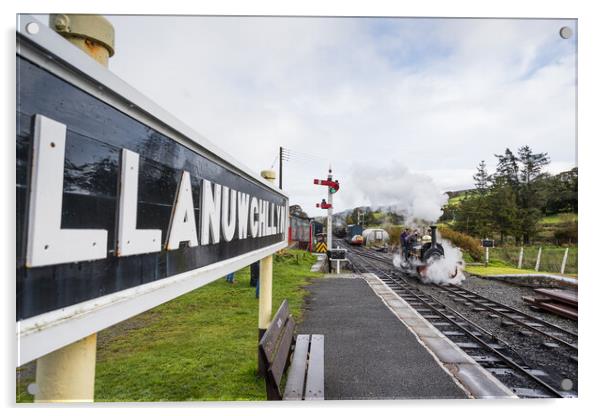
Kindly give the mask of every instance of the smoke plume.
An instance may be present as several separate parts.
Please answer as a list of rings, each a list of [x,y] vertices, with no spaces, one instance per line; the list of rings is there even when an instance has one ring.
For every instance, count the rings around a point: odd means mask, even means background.
[[[380,166],[364,165],[355,163],[353,167],[353,175],[354,191],[360,193],[366,202],[374,208],[385,207],[404,217],[406,224],[413,224],[421,220],[425,222],[434,222],[441,216],[441,208],[447,201],[448,197],[437,186],[430,176],[422,174],[410,172],[408,168],[401,164],[392,163],[388,166]]]

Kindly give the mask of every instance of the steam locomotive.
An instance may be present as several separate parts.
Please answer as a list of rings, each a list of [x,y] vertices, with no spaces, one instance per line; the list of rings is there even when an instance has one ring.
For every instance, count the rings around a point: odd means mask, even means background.
[[[423,243],[417,242],[407,249],[407,256],[402,266],[408,267],[416,270],[420,278],[424,279],[426,277],[428,268],[445,256],[444,248],[437,240],[437,225],[431,225],[430,239],[431,240]],[[450,273],[449,278],[454,278],[458,272],[457,266],[454,271]]]

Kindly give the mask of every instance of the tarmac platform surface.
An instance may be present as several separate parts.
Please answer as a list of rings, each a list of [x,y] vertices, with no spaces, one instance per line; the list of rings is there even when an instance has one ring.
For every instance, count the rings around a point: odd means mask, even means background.
[[[466,394],[419,341],[413,333],[409,331],[376,294],[363,278],[327,278],[314,280],[307,288],[309,293],[303,320],[297,327],[297,333],[325,334],[325,398],[337,400],[354,399],[435,399],[468,398]]]

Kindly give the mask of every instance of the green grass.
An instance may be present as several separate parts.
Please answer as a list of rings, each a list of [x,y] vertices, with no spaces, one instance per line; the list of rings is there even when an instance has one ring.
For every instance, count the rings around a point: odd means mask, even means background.
[[[379,221],[380,220],[385,216],[385,212],[379,211],[373,211],[373,215],[375,220]]]
[[[466,266],[465,270],[469,273],[483,276],[502,275],[525,274],[540,274],[544,272],[537,272],[533,269],[527,269],[523,268],[519,269],[514,267],[505,266],[489,265],[488,267],[482,266]],[[573,277],[577,277],[577,274],[565,274],[561,276]],[[555,273],[559,275],[559,273]]]
[[[483,266],[466,266],[466,271],[472,274],[487,276],[495,275],[514,274],[520,274],[537,273],[533,270],[527,269],[519,269],[511,267],[505,266],[491,266],[491,265],[487,267]]]
[[[95,394],[95,400],[103,402],[124,401],[194,401],[217,400],[266,400],[264,380],[256,378],[258,301],[255,297],[255,289],[249,286],[249,267],[235,273],[236,284],[229,284],[223,278],[103,331],[98,336]],[[306,291],[303,287],[313,278],[322,275],[308,271],[316,258],[310,254],[296,249],[274,256],[273,293],[273,314],[284,299],[288,299],[291,310],[296,319],[300,319],[301,307]],[[22,369],[22,376],[17,378],[17,402],[29,402],[34,398],[26,392],[26,386],[33,381],[33,370]]]
[[[565,213],[561,214],[544,217],[538,222],[541,224],[557,224],[565,222],[569,222],[576,221],[578,217],[576,213]]]
[[[557,246],[542,246],[542,253],[540,263],[540,272],[560,273],[563,256],[566,248]],[[517,267],[520,250],[520,247],[514,246],[505,246],[490,249],[490,261],[500,260],[505,265],[511,267]],[[539,247],[538,245],[524,247],[523,261],[522,265],[524,269],[534,269],[536,264],[537,255]],[[569,274],[578,274],[578,247],[569,247],[569,252],[565,272]]]
[[[519,269],[516,264],[508,264],[507,262],[497,259],[491,257],[491,252],[494,249],[490,249],[490,261],[488,266],[474,265],[466,266],[465,270],[470,273],[484,276],[499,275],[526,274],[535,274],[548,273],[540,268],[539,272],[534,269],[529,267],[523,263],[523,267]],[[577,274],[573,273],[566,273],[561,276],[577,277]],[[562,275],[558,272],[551,272],[555,274]]]
[[[461,200],[465,199],[470,198],[473,196],[471,193],[465,192],[458,195],[448,199],[447,205],[450,206],[455,206],[459,204]]]
[[[487,267],[483,265],[469,266],[465,268],[467,272],[486,276],[504,274],[518,274],[537,273],[532,269],[527,269],[523,268],[519,269],[511,266],[500,260],[492,259],[490,256],[490,261]]]

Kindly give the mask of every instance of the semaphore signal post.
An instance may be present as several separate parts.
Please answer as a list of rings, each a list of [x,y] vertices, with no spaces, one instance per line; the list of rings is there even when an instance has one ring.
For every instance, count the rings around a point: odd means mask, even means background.
[[[332,171],[331,167],[329,169],[327,179],[325,180],[314,179],[314,185],[328,186],[328,189],[327,193],[328,203],[324,198],[321,203],[317,204],[316,203],[316,207],[328,210],[327,221],[327,249],[330,250],[332,249],[332,218],[333,200],[333,196],[339,189],[339,184],[338,180],[333,180]]]

